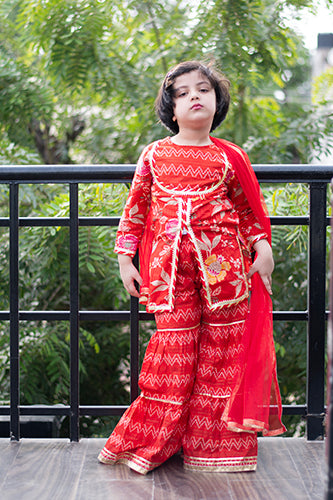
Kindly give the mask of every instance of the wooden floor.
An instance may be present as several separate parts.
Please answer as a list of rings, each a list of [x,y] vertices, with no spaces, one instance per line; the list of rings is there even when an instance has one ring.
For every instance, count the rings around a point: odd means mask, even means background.
[[[0,439],[0,499],[5,500],[101,500],[206,500],[210,499],[235,500],[262,500],[324,499],[326,479],[325,446],[323,442],[308,442],[300,438],[259,438],[259,450],[258,467],[256,472],[226,474],[189,472],[183,470],[180,456],[173,457],[166,463],[146,476],[142,476],[129,469],[124,465],[108,466],[97,462],[97,455],[105,443],[105,439],[83,439],[79,444],[60,439],[22,439],[19,443],[11,442],[7,439]]]

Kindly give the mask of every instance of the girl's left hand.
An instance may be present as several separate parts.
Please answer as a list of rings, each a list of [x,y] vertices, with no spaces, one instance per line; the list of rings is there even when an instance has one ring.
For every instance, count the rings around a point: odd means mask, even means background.
[[[272,295],[272,273],[274,269],[274,262],[273,258],[272,249],[270,245],[266,239],[262,239],[255,243],[254,243],[253,247],[256,252],[257,256],[248,273],[246,278],[250,279],[256,271],[258,272],[269,294]]]

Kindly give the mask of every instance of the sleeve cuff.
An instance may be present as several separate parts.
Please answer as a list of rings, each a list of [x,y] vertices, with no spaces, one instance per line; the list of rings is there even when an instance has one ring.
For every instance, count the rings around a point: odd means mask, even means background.
[[[255,236],[250,237],[248,241],[249,250],[252,251],[253,251],[253,245],[257,242],[263,239],[268,239],[268,235],[265,233],[261,233]]]
[[[125,249],[117,246],[115,248],[114,246],[114,251],[116,254],[120,254],[129,256],[133,258],[135,256],[136,252],[137,251],[133,252],[132,250]]]

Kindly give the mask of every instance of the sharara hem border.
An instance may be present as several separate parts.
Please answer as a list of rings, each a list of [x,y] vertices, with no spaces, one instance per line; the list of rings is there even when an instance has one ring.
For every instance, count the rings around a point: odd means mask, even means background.
[[[112,453],[105,448],[104,448],[98,456],[98,460],[102,463],[107,465],[124,464],[133,470],[143,475],[147,474],[149,472],[157,467],[161,465],[161,463],[157,463],[151,462],[135,454],[127,452],[122,453],[117,455]]]
[[[221,458],[213,459],[207,459],[203,458],[193,457],[184,456],[184,466],[185,470],[197,471],[204,472],[240,472],[255,471],[257,466],[257,456],[249,457]]]

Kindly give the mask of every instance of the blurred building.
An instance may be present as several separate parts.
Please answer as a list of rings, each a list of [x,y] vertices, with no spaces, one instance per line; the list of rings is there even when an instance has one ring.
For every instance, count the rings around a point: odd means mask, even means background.
[[[333,33],[318,33],[318,41],[317,48],[314,55],[313,60],[313,64],[312,68],[313,78],[315,78],[320,75],[328,69],[333,66]]]
[[[318,33],[318,39],[317,48],[314,52],[312,60],[312,79],[313,81],[328,70],[333,67],[333,33]],[[329,77],[321,83],[321,91],[320,93],[325,99],[328,112],[332,114],[333,106],[333,85],[329,83]],[[313,163],[319,164],[333,165],[333,150],[331,155],[325,155],[319,160],[313,161]],[[323,141],[323,146],[327,147],[329,143],[327,141]]]

